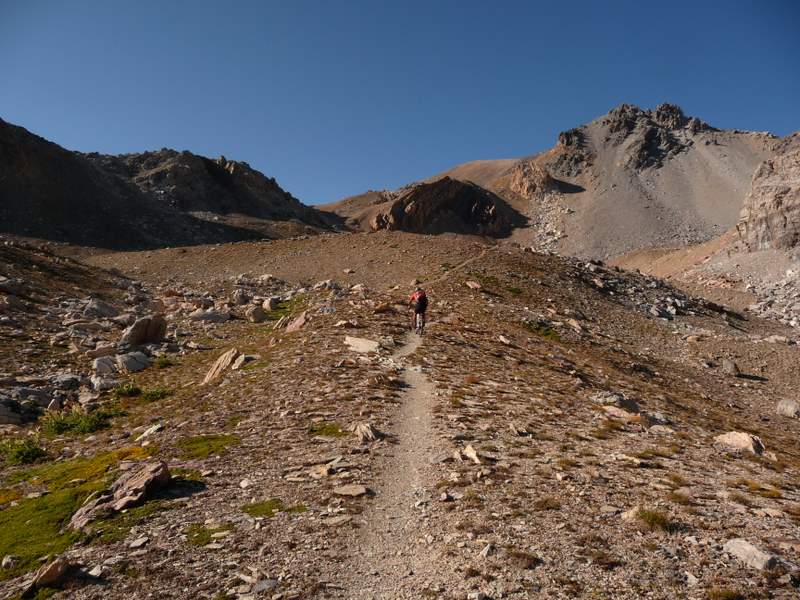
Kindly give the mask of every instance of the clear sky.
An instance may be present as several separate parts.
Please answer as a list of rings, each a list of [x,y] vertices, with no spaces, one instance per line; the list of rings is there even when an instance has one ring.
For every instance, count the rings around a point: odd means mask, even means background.
[[[636,1],[537,2],[445,0],[410,1],[298,0],[247,2],[151,0],[0,0],[0,116],[73,150],[120,153],[167,147],[247,161],[307,203],[331,201],[370,189],[393,188],[471,159],[517,157],[551,147],[558,132],[584,123],[624,101],[650,107],[667,100],[716,126],[769,131],[783,135],[800,128],[800,0]]]

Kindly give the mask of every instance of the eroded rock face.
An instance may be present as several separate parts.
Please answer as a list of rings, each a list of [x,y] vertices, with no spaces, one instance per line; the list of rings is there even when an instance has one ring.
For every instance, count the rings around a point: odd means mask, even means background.
[[[474,184],[445,177],[434,182],[416,185],[400,195],[391,205],[387,211],[376,215],[370,225],[373,230],[387,229],[430,234],[449,232],[497,236],[505,235],[510,232],[514,218],[513,212],[509,207],[502,208],[503,201],[492,193]]]
[[[737,227],[740,238],[751,251],[770,249],[791,249],[800,244],[800,133],[795,133],[783,142],[777,154],[772,158],[762,162],[753,176],[750,192],[745,200]]]

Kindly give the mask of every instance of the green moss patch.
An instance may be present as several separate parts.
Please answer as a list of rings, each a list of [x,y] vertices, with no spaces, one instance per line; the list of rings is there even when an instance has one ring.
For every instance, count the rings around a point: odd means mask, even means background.
[[[558,332],[548,326],[539,323],[525,322],[524,323],[525,328],[532,333],[546,340],[556,342],[561,342],[561,338]]]
[[[279,303],[276,309],[267,312],[267,319],[271,321],[276,321],[283,317],[292,315],[297,312],[301,311],[307,302],[307,296],[304,294],[300,294],[288,300]]]
[[[280,499],[271,499],[266,501],[246,505],[242,507],[243,511],[253,517],[265,517],[270,518],[279,512],[296,513],[302,513],[307,511],[307,506],[300,504],[286,507]]]
[[[205,459],[212,455],[223,454],[229,446],[239,444],[241,439],[235,435],[213,434],[190,437],[179,441],[177,445],[181,452],[181,457],[188,459]]]
[[[111,518],[99,521],[93,525],[92,530],[96,540],[102,543],[112,543],[124,540],[128,535],[132,527],[136,525],[144,519],[160,511],[165,510],[168,506],[163,502],[155,501],[151,501],[142,505],[128,509],[123,512],[118,513]]]
[[[48,492],[37,498],[17,498],[18,504],[0,511],[0,556],[14,555],[19,557],[19,562],[11,569],[0,569],[0,581],[15,577],[40,566],[42,558],[61,553],[84,534],[64,529],[70,518],[92,493],[105,489],[113,478],[114,468],[122,460],[136,460],[145,458],[151,454],[151,448],[133,447],[86,457],[36,466],[13,474],[6,483],[28,482],[46,488]],[[19,491],[13,489],[3,490],[6,498]]]
[[[313,436],[330,437],[341,437],[347,435],[336,422],[320,422],[312,425],[308,428],[308,433]]]
[[[191,524],[186,527],[184,532],[187,536],[188,543],[194,546],[205,546],[213,541],[213,534],[233,530],[233,525],[229,523],[225,523],[211,528],[201,524]]]

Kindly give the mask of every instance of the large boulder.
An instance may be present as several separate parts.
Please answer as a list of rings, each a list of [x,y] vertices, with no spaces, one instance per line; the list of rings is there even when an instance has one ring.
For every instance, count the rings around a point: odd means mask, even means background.
[[[120,371],[132,373],[146,369],[150,364],[149,358],[141,352],[130,352],[132,353],[121,354],[116,357],[116,364]]]
[[[156,343],[162,341],[166,334],[166,329],[167,325],[163,315],[159,314],[155,314],[137,319],[133,324],[124,331],[120,343],[134,347],[149,343]]]
[[[82,506],[72,517],[69,524],[70,529],[80,530],[99,517],[124,510],[141,503],[159,489],[167,485],[171,479],[171,474],[165,462],[159,461],[143,464],[122,474],[110,488]]]

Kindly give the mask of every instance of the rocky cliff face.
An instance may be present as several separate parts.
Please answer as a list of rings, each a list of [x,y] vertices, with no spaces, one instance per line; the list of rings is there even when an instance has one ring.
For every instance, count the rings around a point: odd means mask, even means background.
[[[331,220],[312,208],[305,206],[282,189],[276,182],[243,163],[223,159],[213,160],[190,153],[171,150],[114,156],[72,152],[0,119],[0,233],[114,249],[131,249],[219,242],[266,237],[282,237],[327,228]]]
[[[498,197],[486,190],[474,184],[445,177],[437,181],[414,186],[406,190],[373,217],[370,225],[372,230],[399,230],[420,233],[438,233],[449,232],[497,236],[507,235],[520,217]]]
[[[800,244],[800,132],[783,140],[775,156],[761,163],[753,176],[751,190],[745,200],[737,228],[741,239],[751,251],[773,248],[778,249],[792,249]]]

